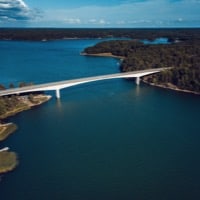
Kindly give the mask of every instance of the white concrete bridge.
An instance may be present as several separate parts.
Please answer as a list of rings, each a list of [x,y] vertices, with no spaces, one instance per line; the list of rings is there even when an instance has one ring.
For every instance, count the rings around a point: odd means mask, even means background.
[[[21,94],[29,92],[46,91],[56,90],[56,97],[59,98],[60,98],[60,90],[65,88],[81,84],[86,83],[103,80],[121,78],[136,78],[136,84],[139,85],[140,81],[140,77],[160,72],[170,68],[153,68],[155,69],[151,69],[136,71],[122,73],[118,73],[106,75],[95,76],[91,77],[81,78],[69,80],[54,82],[47,83],[34,85],[30,86],[27,86],[19,88],[15,88],[3,90],[0,91],[0,96],[3,96],[15,94]]]

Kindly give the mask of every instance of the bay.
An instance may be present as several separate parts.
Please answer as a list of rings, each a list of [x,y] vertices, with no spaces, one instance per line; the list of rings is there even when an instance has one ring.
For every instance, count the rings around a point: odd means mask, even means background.
[[[102,199],[109,200],[136,199],[151,200],[199,199],[200,159],[200,128],[199,123],[200,113],[199,96],[160,89],[143,84],[137,87],[133,81],[121,79],[96,82],[81,85],[62,90],[60,101],[56,100],[54,92],[49,92],[53,97],[49,102],[33,109],[16,115],[8,120],[17,124],[19,128],[16,132],[0,145],[0,147],[8,146],[18,153],[20,163],[16,170],[1,177],[0,186],[0,196],[2,200],[11,200],[15,199],[26,200],[38,199],[79,200]],[[16,85],[22,81],[40,83],[119,72],[119,60],[111,58],[81,56],[80,52],[86,47],[93,45],[101,40],[90,39],[86,40],[69,40],[42,42],[32,42],[0,41],[0,82],[8,86],[11,82]]]

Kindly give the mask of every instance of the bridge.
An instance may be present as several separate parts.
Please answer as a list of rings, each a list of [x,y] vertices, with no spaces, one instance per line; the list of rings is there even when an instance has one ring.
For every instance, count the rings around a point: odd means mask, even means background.
[[[9,89],[3,90],[0,91],[0,96],[3,96],[17,94],[21,94],[29,92],[48,91],[52,91],[52,90],[56,91],[56,97],[59,98],[60,98],[60,90],[65,88],[70,87],[81,84],[86,83],[103,80],[121,78],[136,78],[136,84],[139,85],[140,83],[140,78],[147,75],[158,73],[164,70],[171,69],[169,68],[153,68],[155,69],[151,69],[136,71],[134,71],[122,73],[118,73],[106,75],[102,75],[90,77],[82,78],[75,79],[62,81],[39,84],[35,85]]]

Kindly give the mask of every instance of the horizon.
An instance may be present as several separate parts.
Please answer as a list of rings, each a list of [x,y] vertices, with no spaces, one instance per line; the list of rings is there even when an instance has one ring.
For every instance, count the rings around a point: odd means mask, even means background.
[[[156,28],[200,28],[200,0],[165,0],[161,1],[157,0],[114,0],[97,2],[94,0],[88,0],[84,1],[78,0],[67,2],[63,0],[51,1],[43,0],[42,2],[38,0],[0,0],[0,27],[3,28],[130,28],[149,28],[147,29]]]
[[[115,30],[124,29],[146,30],[144,29],[148,30],[146,29],[152,30],[156,30],[167,29],[169,30],[178,29],[176,30],[181,29],[200,29],[200,27],[0,27],[0,29],[93,29],[106,30],[117,29]]]

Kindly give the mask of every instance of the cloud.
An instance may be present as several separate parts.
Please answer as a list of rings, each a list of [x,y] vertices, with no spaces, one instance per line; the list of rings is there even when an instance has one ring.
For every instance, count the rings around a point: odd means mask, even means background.
[[[39,16],[41,15],[40,11],[35,9],[31,9],[27,6],[23,0],[0,0],[0,21],[25,21],[29,20],[34,19]]]
[[[85,23],[87,24],[100,25],[107,25],[111,23],[103,19],[90,19]]]
[[[44,9],[42,13],[38,10],[32,9],[24,2],[27,0],[0,0],[0,23],[5,22],[16,21],[22,24],[29,21],[28,25],[31,26],[66,27],[160,27],[181,26],[185,27],[200,26],[199,20],[200,18],[200,0],[162,0],[164,1],[156,0],[111,0],[106,2],[96,3],[96,1],[87,0],[80,4],[76,4],[76,6],[62,6],[62,8],[57,7],[53,8],[48,6],[48,9]],[[64,5],[71,5],[68,3]],[[91,2],[95,2],[92,5]],[[74,5],[74,4],[70,1]]]
[[[104,19],[100,19],[99,22],[99,24],[107,24],[107,23]]]
[[[142,27],[163,26],[163,27],[172,25],[173,27],[177,24],[181,26],[185,26],[186,22],[190,27],[189,21],[193,21],[194,25],[194,19],[199,19],[200,15],[199,11],[200,7],[199,0],[162,0],[164,1],[156,0],[125,0],[118,4],[111,6],[91,5],[87,5],[75,8],[66,8],[50,10],[46,10],[44,19],[47,21],[57,21],[62,23],[63,19],[80,19],[80,21],[74,20],[69,20],[70,24],[77,24],[79,27],[84,26],[103,27],[101,26],[134,27]]]
[[[80,24],[81,22],[82,21],[78,18],[66,18],[68,19],[64,19],[64,22],[67,24]]]

